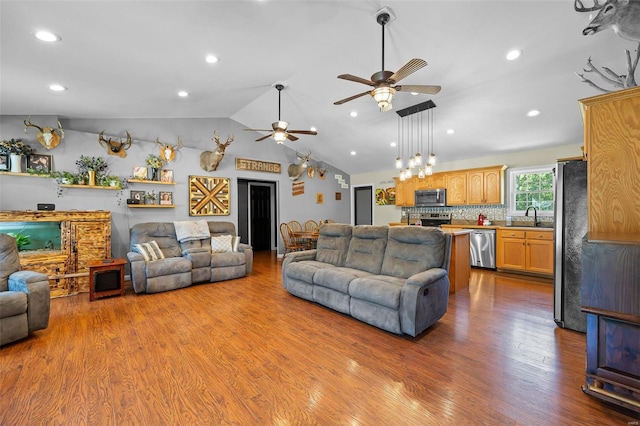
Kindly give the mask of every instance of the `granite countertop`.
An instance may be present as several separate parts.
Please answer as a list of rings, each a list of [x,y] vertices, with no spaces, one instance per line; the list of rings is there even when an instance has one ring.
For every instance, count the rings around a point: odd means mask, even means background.
[[[513,226],[497,225],[482,226],[475,224],[447,224],[442,226],[442,228],[448,228],[479,229],[495,229],[493,230],[502,229],[518,230],[533,231],[545,231],[549,232],[555,228],[551,227],[541,226],[535,227],[531,225],[528,226],[524,225],[511,225]]]

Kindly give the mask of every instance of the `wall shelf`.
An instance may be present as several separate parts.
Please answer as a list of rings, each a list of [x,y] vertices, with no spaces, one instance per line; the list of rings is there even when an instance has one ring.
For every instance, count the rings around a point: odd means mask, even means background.
[[[128,204],[126,205],[130,208],[174,208],[177,206],[173,204],[169,205],[149,204]]]
[[[112,186],[89,185],[67,184],[60,184],[60,187],[69,188],[93,189],[114,190],[120,190],[123,189],[119,186],[112,187]]]
[[[19,173],[6,171],[0,171],[0,175],[7,175],[25,177],[33,177],[46,178],[50,178],[52,177],[48,174],[43,174],[27,173],[23,172]]]
[[[175,185],[176,183],[177,182],[171,181],[172,182],[154,181],[150,180],[134,179],[128,179],[127,182],[132,183],[152,184],[167,185]]]

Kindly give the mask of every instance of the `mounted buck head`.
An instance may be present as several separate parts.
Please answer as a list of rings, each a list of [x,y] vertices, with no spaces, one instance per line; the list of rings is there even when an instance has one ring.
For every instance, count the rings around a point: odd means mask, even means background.
[[[234,135],[228,136],[226,143],[220,143],[220,139],[215,130],[212,138],[216,144],[216,149],[213,151],[205,151],[201,153],[200,158],[200,167],[204,170],[209,172],[212,171],[216,171],[225,154],[225,150],[231,143],[234,139]]]
[[[325,169],[317,168],[319,179],[324,180],[326,176],[327,170],[328,169]]]
[[[574,9],[578,12],[589,12],[598,11],[597,14],[583,31],[583,35],[592,35],[609,28],[612,28],[616,35],[630,41],[640,42],[640,1],[636,0],[608,0],[602,3],[598,0],[594,0],[594,6],[586,8],[581,0],[574,0]]]
[[[36,127],[39,131],[37,138],[38,142],[47,149],[52,149],[56,147],[64,136],[64,132],[61,125],[59,121],[57,123],[59,128],[55,129],[51,127],[41,127],[30,122],[30,115],[24,122],[25,126],[24,131],[26,133],[28,127]]]
[[[288,168],[288,173],[289,179],[294,181],[300,178],[300,177],[308,166],[308,163],[311,157],[311,152],[308,153],[308,155],[304,156],[300,154],[296,150],[296,155],[300,162],[299,164],[290,164]]]
[[[171,162],[175,159],[176,153],[183,147],[183,143],[178,135],[178,143],[175,145],[166,144],[162,142],[157,138],[156,142],[160,147],[160,157],[167,163]]]
[[[126,151],[131,147],[132,141],[131,137],[128,131],[126,131],[127,137],[125,141],[117,141],[113,139],[105,139],[103,135],[104,133],[104,129],[99,135],[99,141],[100,145],[106,148],[107,154],[117,156],[123,159],[127,155]]]

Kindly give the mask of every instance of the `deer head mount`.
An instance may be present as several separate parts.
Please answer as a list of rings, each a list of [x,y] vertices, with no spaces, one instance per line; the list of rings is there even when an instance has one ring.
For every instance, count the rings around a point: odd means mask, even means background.
[[[172,145],[160,141],[157,137],[156,142],[160,147],[160,157],[167,163],[171,162],[175,159],[176,153],[183,147],[183,143],[178,135],[178,141],[176,145]]]
[[[39,130],[37,137],[38,142],[47,149],[52,149],[56,147],[64,136],[64,132],[61,125],[60,121],[57,121],[58,126],[57,130],[51,127],[41,127],[30,122],[30,115],[28,119],[24,120],[25,127],[23,132],[27,133],[27,127],[34,127]]]
[[[200,158],[200,167],[204,170],[209,172],[212,171],[216,171],[225,154],[225,150],[231,143],[234,139],[234,135],[228,136],[226,143],[221,143],[219,137],[215,130],[213,134],[213,139],[216,144],[216,147],[214,151],[205,151],[201,153]]]
[[[106,148],[107,154],[117,156],[121,158],[125,158],[127,154],[126,151],[131,147],[132,141],[131,137],[128,131],[126,131],[127,137],[125,141],[120,140],[116,141],[116,140],[110,138],[108,139],[104,138],[104,129],[99,135],[99,144],[105,148]]]
[[[596,15],[582,32],[583,35],[592,35],[611,27],[616,35],[624,39],[639,42],[636,52],[635,58],[632,58],[630,50],[626,50],[627,73],[618,75],[608,67],[601,67],[602,71],[595,66],[589,58],[582,74],[576,73],[581,80],[598,90],[605,92],[613,91],[599,86],[591,80],[585,77],[583,73],[593,73],[602,79],[605,83],[613,86],[617,90],[637,86],[635,79],[635,73],[640,57],[640,0],[607,0],[602,3],[598,0],[594,0],[593,7],[585,7],[583,0],[574,0],[574,9],[578,12],[590,12],[599,11]]]
[[[290,164],[288,168],[288,175],[290,180],[294,181],[300,178],[303,173],[307,167],[311,157],[311,151],[306,155],[301,155],[296,150],[296,156],[301,162],[297,164]]]
[[[317,169],[318,173],[319,179],[324,180],[325,180],[326,175],[327,171],[327,169],[322,169],[318,167]]]

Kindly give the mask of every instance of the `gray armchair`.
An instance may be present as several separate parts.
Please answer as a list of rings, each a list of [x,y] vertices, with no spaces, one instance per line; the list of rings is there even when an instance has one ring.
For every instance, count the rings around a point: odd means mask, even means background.
[[[50,294],[48,278],[45,274],[31,271],[20,271],[20,261],[16,242],[14,238],[6,234],[0,234],[0,346],[27,337],[32,331],[48,328],[50,312]]]

